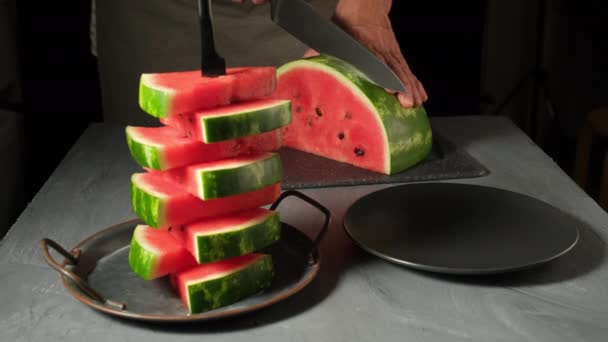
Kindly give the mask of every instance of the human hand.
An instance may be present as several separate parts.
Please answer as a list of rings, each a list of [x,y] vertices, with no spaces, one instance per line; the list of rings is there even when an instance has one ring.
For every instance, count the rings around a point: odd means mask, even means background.
[[[422,84],[412,72],[399,47],[388,15],[392,4],[392,0],[340,0],[333,18],[334,22],[369,49],[392,69],[405,86],[407,92],[396,94],[403,107],[412,107],[419,106],[429,98]],[[310,56],[317,53],[310,49],[304,56]],[[395,91],[387,89],[391,93],[395,95]]]

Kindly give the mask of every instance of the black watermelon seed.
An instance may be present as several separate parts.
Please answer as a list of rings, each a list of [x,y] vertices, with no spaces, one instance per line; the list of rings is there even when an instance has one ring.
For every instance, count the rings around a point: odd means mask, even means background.
[[[345,115],[345,119],[349,119],[348,120],[352,119],[352,113],[348,111],[346,111]]]
[[[315,111],[318,117],[319,115],[319,117],[323,116],[323,113],[320,107],[316,107],[315,110]]]
[[[338,134],[338,138],[341,140],[343,140],[345,136],[343,132],[341,132]]]
[[[354,153],[358,156],[363,156],[365,153],[365,151],[361,148],[358,147],[354,149]]]

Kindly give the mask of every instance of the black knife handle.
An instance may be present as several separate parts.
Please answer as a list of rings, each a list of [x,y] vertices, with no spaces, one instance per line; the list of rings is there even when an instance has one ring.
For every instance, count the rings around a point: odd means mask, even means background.
[[[279,1],[275,0],[270,0],[270,12],[271,20],[274,21],[277,16],[278,11]]]
[[[210,77],[225,75],[226,71],[225,61],[217,52],[215,47],[211,8],[211,0],[198,0],[199,18],[200,23],[201,53],[201,73],[203,76]]]

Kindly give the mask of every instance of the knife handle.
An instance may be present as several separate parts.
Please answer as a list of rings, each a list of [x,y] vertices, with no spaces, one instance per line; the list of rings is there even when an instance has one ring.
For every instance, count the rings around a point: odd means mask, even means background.
[[[278,12],[279,1],[277,0],[270,0],[270,12],[271,20],[274,21],[275,21],[276,15]]]
[[[215,47],[211,8],[211,0],[198,0],[198,4],[200,28],[201,48],[201,72],[202,76],[211,77],[225,75],[226,73],[225,61],[217,52]]]

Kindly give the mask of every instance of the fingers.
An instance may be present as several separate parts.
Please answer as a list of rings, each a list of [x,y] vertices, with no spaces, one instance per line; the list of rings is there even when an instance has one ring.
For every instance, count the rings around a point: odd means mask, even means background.
[[[406,90],[404,93],[399,93],[398,98],[400,102],[403,106],[407,108],[411,107],[418,106],[422,103],[422,99],[419,93],[419,89],[414,78],[409,69],[402,64],[393,56],[389,55],[386,59],[387,61],[387,65],[395,72],[397,76],[402,82]]]
[[[416,80],[418,87],[420,93],[422,97],[422,102],[426,102],[428,99],[428,95],[422,83],[416,78]]]
[[[308,48],[310,49],[306,50],[303,56],[305,58],[311,57],[319,55],[319,54],[316,50]]]
[[[424,102],[428,100],[428,95],[422,84],[412,72],[401,53],[397,49],[397,52],[391,52],[388,58],[389,65],[403,82],[406,88],[406,93],[402,94],[399,97],[400,102],[404,107],[421,106]]]
[[[393,54],[389,54],[378,51],[372,46],[370,46],[371,51],[383,62],[393,70],[404,85],[406,92],[400,93],[392,89],[384,88],[389,94],[394,95],[396,94],[401,105],[406,108],[410,108],[416,106],[417,100],[418,87],[416,86],[411,73],[407,65],[403,66]]]
[[[412,94],[408,92],[404,93],[398,93],[397,97],[401,105],[405,108],[409,108],[414,107],[414,100]]]

